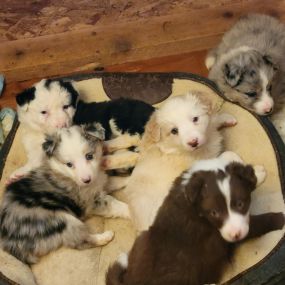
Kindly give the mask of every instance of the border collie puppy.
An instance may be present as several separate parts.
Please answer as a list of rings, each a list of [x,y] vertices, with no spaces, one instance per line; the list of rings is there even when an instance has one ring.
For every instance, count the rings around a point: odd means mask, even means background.
[[[211,101],[202,93],[189,92],[183,95],[173,97],[169,99],[159,108],[154,113],[146,125],[139,149],[140,153],[135,155],[138,156],[135,168],[128,180],[127,185],[123,191],[126,201],[130,208],[131,216],[137,231],[147,230],[153,222],[158,210],[169,192],[175,179],[180,176],[182,172],[189,168],[196,160],[213,158],[218,156],[223,150],[223,136],[219,128],[234,126],[237,122],[235,118],[231,115],[226,113],[214,113],[212,110]],[[120,161],[126,164],[126,158],[120,159],[116,153],[107,157],[106,163],[119,166]],[[134,158],[130,157],[130,164]]]
[[[102,127],[92,126],[83,127],[76,126],[60,129],[56,135],[48,136],[43,146],[46,156],[41,167],[35,169],[24,177],[7,186],[0,209],[0,247],[25,263],[36,263],[40,257],[62,246],[81,249],[105,245],[113,238],[113,232],[109,231],[99,234],[91,234],[83,221],[94,214],[102,215],[108,217],[129,217],[129,211],[127,205],[106,194],[105,189],[108,185],[107,177],[100,167],[102,155],[104,132]]]
[[[93,122],[101,123],[105,129],[105,139],[108,140],[115,137],[117,139],[106,142],[105,149],[109,152],[134,145],[137,145],[141,135],[144,131],[144,126],[155,108],[141,101],[131,99],[123,98],[111,101],[95,103],[86,103],[80,100],[78,92],[76,91],[71,82],[65,82],[58,80],[43,79],[32,87],[25,90],[16,97],[19,120],[24,128],[23,133],[23,142],[28,158],[26,165],[16,170],[11,176],[11,180],[15,179],[27,174],[31,170],[40,166],[43,158],[43,152],[41,146],[45,138],[45,134],[52,134],[62,127],[68,127],[73,123],[78,124],[95,123]]]
[[[224,36],[218,47],[210,51],[206,59],[206,65],[209,70],[209,78],[216,82],[218,86],[227,98],[260,115],[270,115],[273,111],[273,123],[274,121],[274,114],[277,114],[281,107],[284,107],[285,78],[284,74],[285,70],[284,55],[285,57],[285,25],[278,20],[270,16],[257,14],[251,14],[240,19]]]
[[[40,166],[44,157],[44,153],[42,149],[42,145],[45,140],[45,134],[54,134],[59,128],[68,127],[72,124],[73,117],[76,109],[77,98],[78,96],[71,84],[60,81],[45,80],[45,79],[37,83],[32,87],[24,91],[16,96],[18,117],[23,127],[22,140],[27,156],[27,163],[22,167],[13,172],[10,177],[10,181],[25,175],[31,170]]]
[[[231,156],[228,152],[225,157],[197,162],[192,169],[188,170],[177,179],[169,194],[162,205],[152,226],[137,238],[128,256],[124,255],[109,268],[106,277],[106,285],[132,285],[136,284],[159,285],[200,285],[218,283],[225,266],[230,260],[234,243],[250,238],[257,237],[274,230],[283,229],[284,221],[284,213],[267,213],[253,216],[248,213],[251,200],[251,192],[265,179],[265,169],[260,166],[254,168],[250,165],[245,165],[239,162],[234,162],[226,159]]]

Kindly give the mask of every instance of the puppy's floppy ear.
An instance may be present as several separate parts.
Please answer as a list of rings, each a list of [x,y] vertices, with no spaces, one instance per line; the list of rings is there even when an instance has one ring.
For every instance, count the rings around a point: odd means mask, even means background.
[[[226,166],[226,171],[232,175],[234,175],[240,179],[244,185],[249,191],[253,191],[256,188],[257,184],[257,178],[255,174],[255,172],[252,166],[250,165],[244,165],[240,163],[236,162],[233,162]]]
[[[58,81],[61,87],[64,88],[70,93],[71,97],[71,105],[75,108],[76,108],[77,102],[79,98],[79,94],[74,87],[72,83],[73,82],[62,81],[60,80]]]
[[[16,96],[16,101],[19,106],[22,107],[26,104],[27,104],[35,98],[35,92],[36,88],[35,87],[31,87],[31,88],[26,89],[20,93]]]
[[[279,68],[278,63],[274,62],[273,58],[272,57],[268,55],[264,55],[262,58],[265,63],[270,66],[272,66],[275,71],[279,70]]]
[[[59,136],[57,135],[54,135],[50,136],[46,136],[46,138],[43,144],[42,143],[42,147],[47,156],[50,157],[52,156],[60,140]]]
[[[145,127],[145,130],[143,135],[141,144],[144,149],[145,149],[154,144],[160,141],[161,137],[161,128],[157,120],[157,111],[155,111],[151,116]]]
[[[203,92],[197,91],[193,91],[190,93],[192,93],[197,96],[198,100],[207,108],[207,114],[212,114],[213,108],[213,104],[208,95]]]
[[[203,171],[200,171],[193,173],[188,183],[185,187],[185,192],[188,199],[191,203],[196,203],[197,200],[200,195],[202,188],[205,182],[205,174]]]
[[[242,80],[242,68],[236,64],[228,62],[223,67],[223,73],[227,84],[233,88],[239,85]]]
[[[99,123],[89,123],[91,124],[87,124],[80,126],[82,127],[86,137],[89,138],[95,138],[101,141],[103,141],[105,138],[105,130],[101,124]]]

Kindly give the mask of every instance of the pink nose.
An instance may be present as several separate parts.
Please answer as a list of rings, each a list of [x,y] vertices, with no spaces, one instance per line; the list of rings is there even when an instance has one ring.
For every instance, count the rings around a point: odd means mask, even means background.
[[[91,178],[89,175],[89,177],[82,179],[82,182],[86,184],[89,184],[91,182]]]
[[[263,109],[264,114],[270,114],[272,112],[273,108],[274,107],[269,106]]]
[[[188,141],[188,145],[190,145],[192,147],[197,147],[199,143],[198,144],[198,139],[196,138],[194,139],[189,142]]]
[[[233,231],[230,235],[230,238],[234,241],[236,241],[240,240],[241,236],[241,231],[239,230],[234,232]]]

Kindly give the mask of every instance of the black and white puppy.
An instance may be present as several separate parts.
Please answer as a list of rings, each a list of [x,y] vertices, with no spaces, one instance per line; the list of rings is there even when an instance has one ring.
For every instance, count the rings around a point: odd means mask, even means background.
[[[123,254],[116,263],[109,268],[106,278],[106,285],[132,285],[136,284],[159,285],[200,285],[217,283],[232,253],[232,244],[248,238],[258,237],[268,232],[284,228],[284,213],[267,213],[259,215],[250,215],[249,210],[251,199],[251,193],[265,178],[265,169],[261,166],[252,167],[239,162],[239,157],[233,153],[227,151],[218,158],[197,162],[192,169],[188,170],[177,179],[160,209],[152,226],[137,238],[128,256]]]
[[[123,98],[111,101],[96,103],[86,103],[79,99],[79,95],[71,82],[65,82],[58,80],[43,79],[32,87],[25,90],[16,96],[18,116],[23,128],[22,140],[28,159],[27,163],[12,174],[10,178],[12,180],[27,174],[31,170],[40,166],[43,158],[43,152],[41,146],[44,141],[46,134],[52,134],[62,127],[68,127],[73,124],[83,124],[97,122],[101,124],[106,131],[106,140],[118,137],[113,141],[106,142],[106,147],[108,151],[112,151],[114,147],[118,149],[136,145],[141,135],[144,131],[144,126],[154,110],[152,106],[141,101]]]
[[[101,127],[85,127],[73,126],[69,128],[63,128],[54,135],[48,136],[42,147],[46,155],[40,167],[35,169],[23,177],[7,186],[0,209],[0,246],[6,251],[26,263],[35,263],[42,256],[62,246],[81,249],[104,245],[113,238],[113,232],[109,231],[99,234],[91,234],[83,221],[87,218],[95,214],[107,217],[118,217],[129,218],[129,210],[126,204],[106,194],[110,181],[100,166],[102,157],[104,132]]]

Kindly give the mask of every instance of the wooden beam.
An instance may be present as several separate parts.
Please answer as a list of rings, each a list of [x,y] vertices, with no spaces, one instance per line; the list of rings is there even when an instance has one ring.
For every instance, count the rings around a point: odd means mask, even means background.
[[[0,45],[0,71],[4,73],[8,81],[15,81],[66,74],[88,70],[92,70],[97,67],[135,61],[208,49],[216,45],[225,31],[229,29],[240,16],[252,12],[268,13],[276,16],[285,22],[285,0],[262,1],[258,0],[252,0],[241,4],[240,2],[225,6],[203,9],[182,13],[154,18],[150,21],[146,20],[131,22],[117,23],[107,26],[102,26],[79,31],[74,31],[28,39],[23,39],[9,42],[5,42]]]

